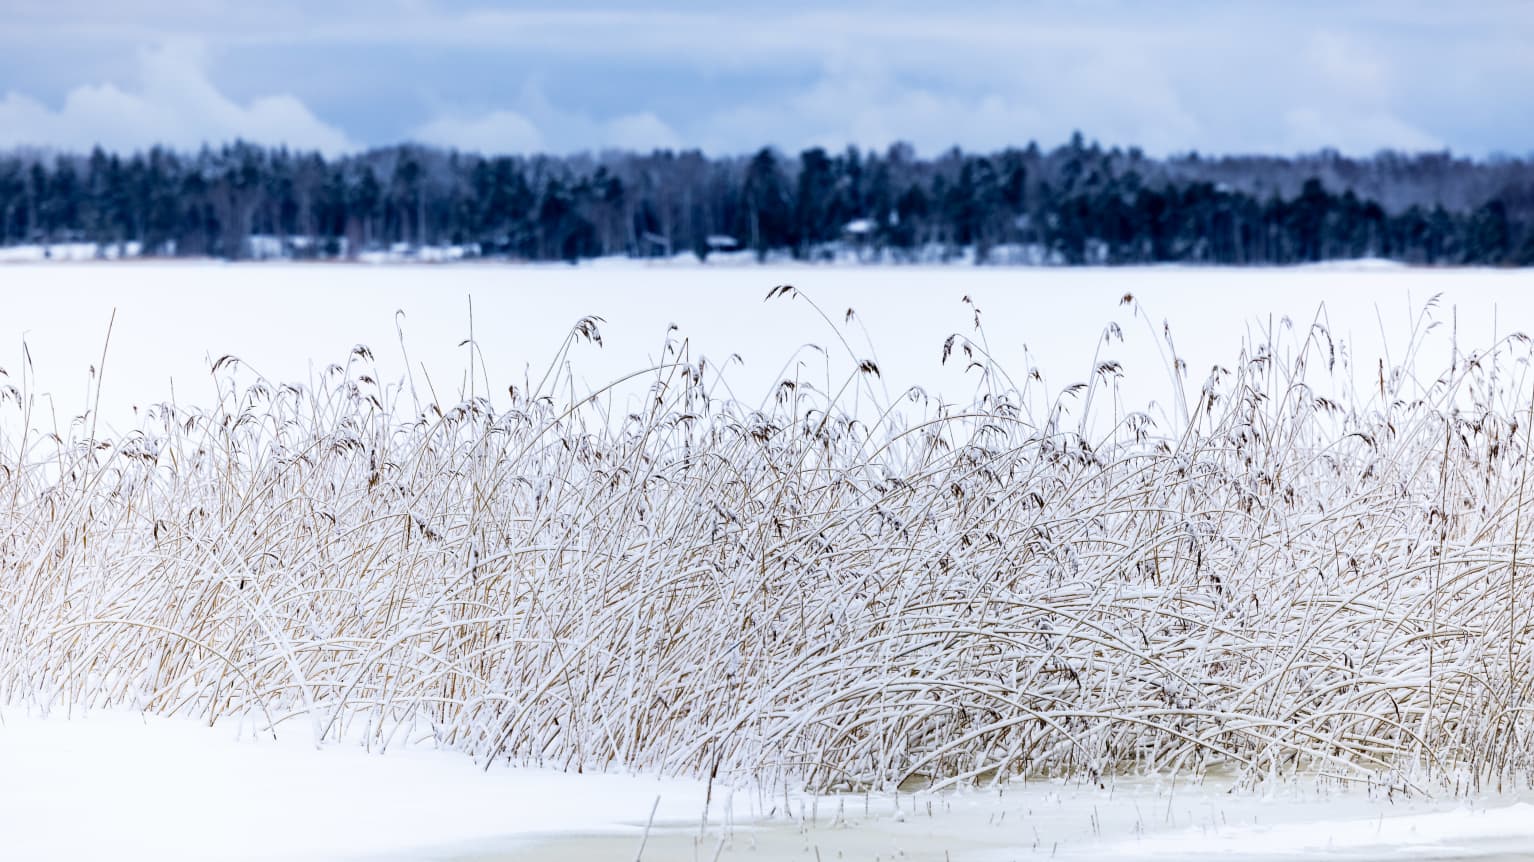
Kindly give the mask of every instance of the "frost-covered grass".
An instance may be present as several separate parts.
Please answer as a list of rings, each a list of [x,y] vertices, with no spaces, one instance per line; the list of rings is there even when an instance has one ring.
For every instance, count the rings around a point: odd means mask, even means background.
[[[1396,366],[1357,370],[1325,326],[1284,330],[1232,354],[1201,386],[1167,341],[1167,374],[1194,378],[1188,399],[1143,412],[1117,395],[1118,365],[1105,359],[1085,384],[1055,391],[1024,369],[999,366],[979,325],[942,345],[945,362],[971,366],[977,397],[960,405],[899,387],[830,320],[830,352],[849,362],[795,367],[766,395],[730,392],[729,375],[673,339],[657,363],[589,392],[566,363],[576,342],[598,340],[600,320],[582,319],[547,368],[506,392],[441,392],[425,377],[391,375],[361,346],[304,386],[243,375],[232,356],[213,363],[222,396],[208,408],[173,402],[146,408],[141,430],[106,439],[92,416],[59,425],[14,367],[0,400],[0,700],[40,709],[121,706],[213,720],[230,716],[388,747],[409,732],[480,758],[576,769],[630,768],[832,791],[895,788],[1030,776],[1216,770],[1250,780],[1303,771],[1397,787],[1463,789],[1526,782],[1534,761],[1528,726],[1531,597],[1525,488],[1531,421],[1526,338],[1455,352],[1438,377],[1409,349]],[[775,303],[806,299],[779,289]]]

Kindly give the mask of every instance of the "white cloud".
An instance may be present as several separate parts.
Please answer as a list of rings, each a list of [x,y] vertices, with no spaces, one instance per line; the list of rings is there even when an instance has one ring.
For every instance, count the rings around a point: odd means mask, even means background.
[[[610,147],[644,152],[659,149],[679,149],[685,143],[672,128],[653,113],[645,112],[622,116],[607,122],[604,129],[605,144]]]
[[[718,153],[742,152],[770,143],[791,150],[814,144],[837,150],[850,143],[877,150],[897,141],[907,141],[929,156],[956,144],[968,149],[990,149],[1024,144],[1033,139],[1051,146],[1078,130],[1110,142],[1130,141],[1153,151],[1168,150],[1198,134],[1199,124],[1154,69],[1135,69],[1133,61],[1120,57],[1096,67],[1062,71],[1073,79],[1069,92],[1059,92],[1043,69],[1051,57],[1018,58],[1012,70],[975,81],[913,81],[871,58],[834,63],[813,83],[771,103],[747,104],[723,110],[703,119],[696,128],[708,151]],[[1122,86],[1125,79],[1138,81],[1134,88]]]
[[[953,143],[982,148],[1027,141],[1058,142],[1077,129],[1105,142],[1138,145],[1153,153],[1199,150],[1283,153],[1332,146],[1351,152],[1440,147],[1446,140],[1473,151],[1487,145],[1462,131],[1530,104],[1515,85],[1532,62],[1526,48],[1534,19],[1525,3],[1493,2],[1462,10],[1421,2],[1366,2],[1341,8],[1322,3],[1229,5],[1186,4],[1170,10],[1110,0],[1085,13],[1073,7],[961,2],[945,5],[941,14],[907,5],[855,8],[847,4],[793,4],[770,11],[719,7],[651,9],[477,9],[424,22],[418,30],[423,41],[518,51],[550,64],[599,62],[615,67],[614,88],[632,87],[642,106],[641,75],[656,64],[759,80],[726,102],[712,96],[663,117],[687,139],[715,152],[742,152],[769,142],[792,149],[813,143],[878,145],[905,138],[926,152]],[[566,145],[571,137],[531,112],[550,140]]]
[[[78,86],[70,91],[56,110],[25,94],[9,91],[0,102],[0,146],[34,145],[80,150],[99,144],[112,149],[137,149],[162,144],[184,149],[236,139],[337,153],[358,148],[341,130],[322,122],[297,98],[285,94],[262,96],[242,105],[221,93],[207,77],[202,50],[194,43],[181,43],[139,52],[139,86],[128,90],[111,83]]]
[[[477,117],[440,116],[417,128],[410,136],[418,142],[486,154],[521,153],[535,153],[544,149],[544,138],[538,127],[521,113],[508,110],[495,110]]]
[[[1281,113],[1280,140],[1291,151],[1306,151],[1329,147],[1351,152],[1365,153],[1380,149],[1427,150],[1443,147],[1443,141],[1400,117],[1396,68],[1365,40],[1327,29],[1311,34],[1304,47],[1303,74],[1294,89],[1287,94],[1289,104]]]
[[[1308,152],[1330,147],[1349,153],[1368,153],[1382,149],[1395,149],[1407,151],[1423,151],[1440,149],[1444,145],[1441,140],[1416,128],[1383,110],[1350,111],[1346,110],[1329,112],[1309,107],[1290,109],[1284,115],[1284,141],[1287,149],[1294,152]]]
[[[1064,140],[1075,128],[1106,143],[1136,144],[1150,151],[1292,152],[1326,145],[1363,153],[1385,146],[1411,149],[1445,143],[1473,152],[1527,147],[1522,118],[1534,105],[1524,81],[1534,72],[1534,6],[1524,0],[1495,0],[1457,5],[1411,0],[1140,4],[1125,0],[1062,4],[956,0],[946,3],[784,0],[768,5],[661,0],[639,7],[602,0],[498,4],[480,0],[342,0],[319,4],[282,0],[253,5],[167,0],[152,11],[88,0],[21,0],[0,30],[0,55],[11,57],[12,90],[54,97],[90,66],[89,78],[120,83],[76,88],[57,112],[18,92],[0,98],[0,145],[36,128],[73,140],[121,131],[147,112],[151,89],[124,87],[119,71],[142,39],[191,36],[219,47],[221,81],[237,92],[291,92],[336,106],[334,118],[386,145],[412,129],[419,138],[472,149],[569,151],[605,147],[703,146],[712,152],[745,152],[769,142],[791,149],[811,144],[879,146],[895,139],[913,140],[924,152],[958,142],[969,148]],[[281,115],[266,121],[331,130],[289,97],[235,105],[215,91],[211,98],[246,114]],[[203,132],[201,110],[155,121]],[[548,104],[536,91],[541,80],[557,80],[558,104]],[[318,75],[338,48],[345,52],[345,68]],[[175,98],[207,97],[170,87]],[[696,98],[675,98],[694,84]]]
[[[512,109],[496,109],[474,114],[450,108],[440,110],[433,119],[413,130],[411,138],[420,142],[486,154],[567,153],[605,147],[641,151],[663,148],[679,148],[687,142],[653,112],[630,113],[604,121],[554,104],[549,100],[536,80],[529,80],[522,86]]]

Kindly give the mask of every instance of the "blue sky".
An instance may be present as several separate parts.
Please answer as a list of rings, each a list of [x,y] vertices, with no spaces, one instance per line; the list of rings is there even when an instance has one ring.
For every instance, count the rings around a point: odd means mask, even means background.
[[[1534,4],[1523,0],[1468,2],[1195,2],[945,0],[941,2],[601,3],[579,0],[495,4],[462,0],[104,2],[100,0],[8,0],[0,31],[0,144],[133,149],[159,142],[184,147],[236,137],[337,152],[413,139],[478,151],[524,152],[698,146],[711,153],[743,153],[768,143],[791,151],[808,145],[881,147],[901,139],[930,154],[952,145],[985,149],[1034,140],[1055,145],[1077,129],[1106,144],[1137,144],[1156,154],[1189,150],[1288,154],[1330,146],[1355,154],[1387,148],[1526,155],[1534,149]]]

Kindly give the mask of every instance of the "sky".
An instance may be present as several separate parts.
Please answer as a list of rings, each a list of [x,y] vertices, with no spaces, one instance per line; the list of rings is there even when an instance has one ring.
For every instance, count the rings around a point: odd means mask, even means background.
[[[619,3],[582,0],[494,3],[471,0],[268,0],[258,3],[211,0],[6,0],[0,15],[0,147],[141,149],[160,142],[183,149],[240,138],[335,153],[412,141],[482,152],[528,153],[695,147],[713,155],[748,153],[768,144],[791,152],[807,146],[879,148],[904,140],[922,153],[1064,142],[1075,130],[1106,145],[1139,146],[1156,156],[1176,152],[1294,154],[1328,147],[1357,155],[1388,149],[1528,156],[1534,148],[1534,1],[1472,0],[1455,4],[1418,0],[1229,0],[1025,0],[694,2]]]

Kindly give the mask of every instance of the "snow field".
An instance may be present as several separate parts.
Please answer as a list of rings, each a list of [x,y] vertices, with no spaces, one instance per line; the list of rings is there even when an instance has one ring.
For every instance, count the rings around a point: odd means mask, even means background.
[[[195,722],[111,712],[41,718],[6,709],[0,731],[0,761],[9,780],[0,798],[0,854],[9,859],[123,859],[128,860],[442,858],[464,844],[494,839],[571,831],[632,836],[635,846],[652,810],[661,826],[698,822],[707,788],[695,782],[614,775],[586,775],[534,769],[481,771],[465,758],[407,745],[381,758],[349,744],[317,749],[300,734],[255,734],[230,722],[211,729]]]
[[[459,754],[434,750],[427,739],[378,756],[345,739],[317,748],[301,733],[253,733],[250,723],[222,722],[211,728],[198,721],[109,712],[40,717],[7,708],[0,726],[0,762],[8,779],[0,788],[0,850],[14,859],[543,860],[623,858],[665,859],[1001,860],[1040,857],[1071,859],[1369,859],[1514,858],[1534,840],[1534,818],[1517,796],[1486,796],[1474,803],[1358,793],[1304,779],[1265,787],[1262,794],[1231,794],[1228,780],[1119,779],[1101,786],[1068,780],[932,793],[769,796],[752,790],[711,791],[705,782],[520,768],[481,770]]]

